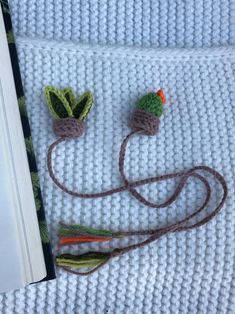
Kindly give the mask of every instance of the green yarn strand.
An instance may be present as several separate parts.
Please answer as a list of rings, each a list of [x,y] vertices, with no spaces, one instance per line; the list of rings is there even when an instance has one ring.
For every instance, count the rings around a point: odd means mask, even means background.
[[[112,236],[112,232],[108,230],[102,229],[97,229],[85,226],[79,225],[75,225],[71,226],[72,228],[73,229],[78,229],[82,231],[85,231],[91,234],[98,235],[108,236]]]
[[[61,224],[59,228],[59,235],[63,236],[67,236],[73,234],[79,234],[79,232],[82,232],[82,234],[97,236],[113,237],[112,236],[112,231],[101,229],[96,229],[80,225],[65,225]]]
[[[76,269],[96,267],[104,263],[110,258],[110,254],[109,253],[95,252],[89,252],[81,255],[63,254],[59,256],[57,256],[56,261],[57,266],[63,267],[74,268]]]

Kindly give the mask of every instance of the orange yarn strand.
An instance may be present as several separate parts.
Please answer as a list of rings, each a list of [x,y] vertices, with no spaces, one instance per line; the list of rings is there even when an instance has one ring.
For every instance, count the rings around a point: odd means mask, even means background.
[[[111,241],[112,239],[112,237],[63,237],[65,238],[61,237],[59,241],[59,245],[63,245],[74,244],[83,242],[104,242]]]

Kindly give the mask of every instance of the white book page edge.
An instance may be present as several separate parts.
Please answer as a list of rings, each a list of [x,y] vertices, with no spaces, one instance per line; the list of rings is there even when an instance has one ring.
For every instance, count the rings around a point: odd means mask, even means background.
[[[8,143],[12,161],[11,163],[14,171],[14,182],[17,198],[16,202],[18,205],[15,209],[17,220],[18,230],[24,238],[24,243],[21,243],[24,262],[26,263],[25,258],[27,257],[30,268],[27,272],[29,272],[26,279],[26,283],[38,281],[42,279],[46,276],[46,270],[39,229],[35,203],[33,193],[32,185],[26,151],[23,133],[19,111],[12,69],[5,30],[2,12],[0,8],[0,80],[2,92],[2,102],[5,112],[5,119],[8,137]]]
[[[0,238],[2,239],[0,243],[0,292],[4,292],[24,286],[27,281],[29,265],[29,261],[25,257],[21,248],[21,244],[24,239],[23,234],[19,232],[17,224],[17,217],[14,210],[18,207],[16,202],[17,196],[13,185],[14,179],[14,173],[10,163],[11,157],[7,137],[7,132],[5,123],[1,81],[0,82],[0,174],[1,172],[0,181]]]

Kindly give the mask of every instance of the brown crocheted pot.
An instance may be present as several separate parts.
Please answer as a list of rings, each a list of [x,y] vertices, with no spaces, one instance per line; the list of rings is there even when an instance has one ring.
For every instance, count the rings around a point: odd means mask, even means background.
[[[130,126],[133,130],[137,131],[138,130],[142,130],[144,134],[149,135],[155,135],[159,129],[160,121],[160,119],[152,114],[146,111],[139,109],[135,109],[131,118],[130,122]]]
[[[62,119],[54,120],[53,127],[54,132],[58,137],[62,137],[73,138],[79,137],[84,133],[85,127],[85,123],[74,118],[64,118]]]

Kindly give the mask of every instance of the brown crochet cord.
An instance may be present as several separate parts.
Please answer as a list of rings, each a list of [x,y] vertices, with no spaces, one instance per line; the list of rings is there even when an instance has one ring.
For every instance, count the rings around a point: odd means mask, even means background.
[[[66,267],[61,267],[71,273],[84,276],[89,275],[93,273],[108,262],[111,258],[120,256],[133,250],[138,249],[155,241],[162,236],[170,233],[190,230],[194,228],[197,228],[209,222],[212,218],[216,216],[223,206],[226,200],[228,194],[228,190],[227,185],[223,177],[216,171],[206,166],[199,166],[191,169],[185,173],[177,173],[159,177],[158,178],[164,179],[175,178],[181,175],[181,179],[174,194],[166,201],[163,203],[155,206],[156,208],[165,207],[173,202],[177,197],[180,193],[182,189],[188,178],[192,176],[200,180],[204,184],[206,191],[206,196],[203,204],[192,213],[187,216],[183,219],[169,226],[164,227],[156,229],[152,229],[140,231],[118,232],[123,236],[150,236],[142,242],[121,248],[117,248],[112,251],[107,253],[107,259],[103,263],[92,269],[86,272],[81,272],[72,270]],[[213,211],[212,211],[206,216],[197,222],[190,224],[186,224],[193,218],[203,211],[209,203],[211,195],[211,189],[209,184],[207,180],[201,175],[196,172],[198,171],[203,171],[207,172],[213,176],[220,183],[223,190],[223,194],[221,199],[219,203]],[[152,182],[157,182],[157,178],[156,176],[154,181],[153,178],[146,179],[146,184]]]
[[[158,239],[162,236],[174,232],[187,231],[202,226],[212,219],[220,210],[223,206],[226,200],[228,194],[228,190],[226,182],[222,175],[215,170],[207,166],[197,166],[188,170],[159,176],[155,176],[140,180],[130,182],[127,178],[124,171],[125,157],[127,145],[131,137],[138,133],[143,133],[147,135],[155,135],[159,127],[159,119],[150,114],[140,110],[136,110],[133,115],[130,123],[133,130],[123,141],[120,149],[119,160],[119,170],[124,184],[118,187],[105,191],[97,193],[83,193],[71,190],[58,180],[53,171],[52,162],[52,154],[55,147],[60,143],[71,137],[71,128],[67,126],[69,130],[68,135],[61,137],[52,144],[50,146],[48,151],[47,162],[50,177],[51,177],[55,184],[65,192],[70,195],[82,198],[96,198],[108,196],[117,193],[127,191],[141,203],[149,207],[158,208],[163,208],[169,206],[177,199],[189,178],[193,177],[204,183],[206,194],[203,204],[192,213],[187,216],[183,219],[169,226],[157,229],[139,231],[121,232],[122,236],[150,236],[142,242],[122,248],[117,248],[110,252],[107,252],[107,259],[103,263],[92,269],[86,272],[80,272],[74,271],[66,267],[62,267],[66,270],[74,274],[83,275],[89,275],[108,262],[110,258],[122,255],[128,252],[144,246]],[[151,202],[141,195],[135,188],[148,184],[176,178],[180,179],[173,194],[168,199],[161,203],[155,203]],[[222,197],[219,203],[213,211],[199,221],[189,224],[190,221],[208,206],[211,196],[211,189],[208,180],[200,172],[206,172],[219,182],[223,191]],[[75,135],[74,137],[79,137]]]

